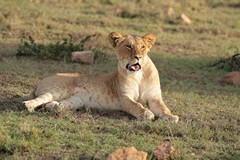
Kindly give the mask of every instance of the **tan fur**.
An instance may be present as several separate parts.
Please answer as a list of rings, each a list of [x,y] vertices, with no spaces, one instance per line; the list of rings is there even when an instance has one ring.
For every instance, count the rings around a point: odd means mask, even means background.
[[[162,99],[158,72],[155,66],[147,54],[150,49],[157,39],[153,34],[147,34],[141,37],[140,36],[130,35],[123,36],[119,33],[111,32],[108,37],[110,43],[115,50],[118,60],[118,70],[112,73],[83,75],[79,74],[72,74],[68,73],[64,74],[59,74],[43,79],[39,84],[35,92],[36,98],[28,101],[23,102],[27,108],[31,113],[37,106],[44,105],[50,109],[59,111],[67,109],[75,110],[84,106],[94,108],[105,109],[122,110],[134,116],[139,119],[152,119],[156,116],[168,120],[175,122],[178,122],[178,116],[172,115],[169,109],[164,103]]]

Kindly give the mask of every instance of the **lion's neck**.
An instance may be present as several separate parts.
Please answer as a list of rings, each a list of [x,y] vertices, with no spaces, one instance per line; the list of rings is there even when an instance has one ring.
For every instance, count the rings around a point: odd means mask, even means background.
[[[160,81],[158,71],[156,67],[152,61],[149,57],[145,57],[147,58],[144,65],[146,67],[143,67],[143,79],[147,81],[150,81],[152,83],[156,83],[156,84],[160,83]]]

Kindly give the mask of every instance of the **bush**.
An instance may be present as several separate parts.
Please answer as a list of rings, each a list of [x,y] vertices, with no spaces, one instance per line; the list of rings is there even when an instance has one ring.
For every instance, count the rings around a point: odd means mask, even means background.
[[[17,52],[17,56],[33,56],[38,58],[39,59],[45,59],[60,60],[64,60],[68,61],[70,60],[71,52],[76,51],[82,51],[84,50],[84,46],[81,42],[76,44],[74,43],[73,42],[71,38],[67,39],[65,39],[61,42],[52,43],[48,44],[40,44],[36,43],[34,39],[30,36],[26,39],[22,39],[19,45],[18,46]]]

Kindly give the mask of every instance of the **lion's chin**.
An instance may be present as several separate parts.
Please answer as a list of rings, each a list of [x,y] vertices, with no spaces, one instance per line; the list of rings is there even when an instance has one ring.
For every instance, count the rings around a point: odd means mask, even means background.
[[[141,69],[141,65],[138,63],[132,65],[128,64],[126,65],[126,69],[128,69],[130,71],[137,71]]]

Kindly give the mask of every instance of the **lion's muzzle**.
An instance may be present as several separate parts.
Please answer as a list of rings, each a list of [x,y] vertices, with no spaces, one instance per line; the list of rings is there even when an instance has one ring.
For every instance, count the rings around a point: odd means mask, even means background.
[[[141,69],[141,65],[138,63],[136,63],[132,65],[128,64],[126,65],[126,69],[128,69],[130,71],[137,71]]]

